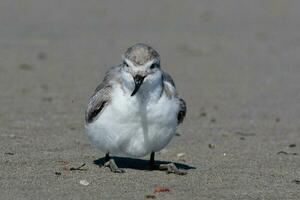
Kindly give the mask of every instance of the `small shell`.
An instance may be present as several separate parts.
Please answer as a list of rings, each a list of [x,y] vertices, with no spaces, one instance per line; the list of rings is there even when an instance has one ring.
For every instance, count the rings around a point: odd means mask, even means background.
[[[178,159],[182,159],[181,158],[185,157],[186,154],[184,153],[178,153],[177,156]]]
[[[90,183],[86,180],[80,180],[80,182],[79,182],[81,185],[88,186]]]

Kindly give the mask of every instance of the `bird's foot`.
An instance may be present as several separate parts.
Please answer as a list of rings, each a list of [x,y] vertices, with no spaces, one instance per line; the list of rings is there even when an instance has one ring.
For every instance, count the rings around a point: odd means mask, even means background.
[[[186,171],[180,170],[176,167],[174,163],[169,163],[167,164],[162,164],[158,165],[158,169],[161,170],[166,170],[167,174],[173,173],[177,175],[186,175],[187,173]]]
[[[107,167],[109,167],[112,172],[117,173],[123,173],[126,171],[122,169],[117,166],[114,160],[115,159],[110,159],[106,162],[105,162],[104,166]]]

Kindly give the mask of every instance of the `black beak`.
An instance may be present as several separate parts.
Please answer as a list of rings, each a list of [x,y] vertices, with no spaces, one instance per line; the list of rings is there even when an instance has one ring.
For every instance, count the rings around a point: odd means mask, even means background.
[[[137,92],[142,84],[144,80],[145,76],[136,75],[134,78],[135,86],[135,87],[131,95],[132,96],[134,96]]]

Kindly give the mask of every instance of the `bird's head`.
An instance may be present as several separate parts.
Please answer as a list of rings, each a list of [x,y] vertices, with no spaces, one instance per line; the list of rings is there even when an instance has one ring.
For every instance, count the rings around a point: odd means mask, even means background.
[[[133,79],[135,85],[133,90],[131,96],[134,96],[138,91],[142,84],[146,81],[154,83],[160,81],[161,79],[160,61],[160,57],[158,53],[151,47],[145,44],[139,43],[127,49],[122,58],[123,63],[122,64],[122,65],[124,72],[130,74]]]

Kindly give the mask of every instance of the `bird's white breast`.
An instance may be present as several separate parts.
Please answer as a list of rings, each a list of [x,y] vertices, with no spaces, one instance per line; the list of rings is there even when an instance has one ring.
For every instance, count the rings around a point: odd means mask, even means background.
[[[112,100],[99,117],[93,122],[86,126],[87,132],[94,145],[106,153],[108,152],[112,154],[121,154],[134,157],[139,157],[144,156],[152,152],[157,152],[166,146],[174,135],[177,124],[177,115],[179,107],[179,101],[175,98],[171,98],[163,93],[160,97],[161,89],[155,90],[151,92],[146,97],[142,95],[138,94],[132,97],[127,93],[122,90],[120,85],[112,89]]]

